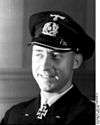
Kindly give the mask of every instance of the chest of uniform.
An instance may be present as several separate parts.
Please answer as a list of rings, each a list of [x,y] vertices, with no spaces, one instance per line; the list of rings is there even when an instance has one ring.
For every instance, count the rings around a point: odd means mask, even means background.
[[[67,120],[65,118],[61,117],[58,115],[46,115],[48,116],[41,118],[43,119],[37,119],[37,118],[32,116],[31,114],[30,116],[24,117],[23,118],[21,122],[25,124],[29,124],[38,125],[55,125],[62,124]]]

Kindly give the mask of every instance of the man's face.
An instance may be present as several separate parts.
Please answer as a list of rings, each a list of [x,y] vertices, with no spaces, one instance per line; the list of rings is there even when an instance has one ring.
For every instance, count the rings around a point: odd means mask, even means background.
[[[39,86],[42,91],[51,92],[57,92],[61,90],[72,77],[73,67],[74,53],[72,52],[61,53],[54,51],[54,50],[43,47],[36,45],[34,45],[32,49],[32,71],[33,75]]]

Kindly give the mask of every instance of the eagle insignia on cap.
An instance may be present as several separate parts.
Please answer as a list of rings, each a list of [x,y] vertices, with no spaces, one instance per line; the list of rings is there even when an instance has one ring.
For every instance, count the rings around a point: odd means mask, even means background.
[[[45,24],[42,30],[42,33],[46,35],[52,36],[56,36],[56,35],[58,32],[59,26],[54,22],[49,22]]]
[[[57,21],[59,17],[61,19],[64,20],[65,18],[66,17],[55,14],[50,14],[51,17],[53,17],[53,20],[56,21]]]

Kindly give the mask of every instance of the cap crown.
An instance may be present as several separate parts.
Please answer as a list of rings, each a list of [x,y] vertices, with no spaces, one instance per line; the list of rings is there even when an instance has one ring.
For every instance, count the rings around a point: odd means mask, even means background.
[[[84,60],[90,58],[92,55],[94,48],[94,42],[86,33],[81,26],[74,21],[71,17],[63,12],[59,11],[43,11],[45,12],[40,12],[31,16],[30,19],[29,27],[32,38],[32,42],[30,43],[34,44],[33,43],[47,47],[61,51],[65,51],[72,50],[83,55]]]

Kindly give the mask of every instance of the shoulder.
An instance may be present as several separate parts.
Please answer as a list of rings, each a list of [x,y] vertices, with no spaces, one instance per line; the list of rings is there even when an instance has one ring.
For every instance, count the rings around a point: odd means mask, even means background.
[[[73,95],[74,93],[73,97],[75,98],[72,99],[72,103],[73,101],[71,108],[72,106],[71,110],[74,112],[75,111],[77,115],[85,116],[89,116],[92,117],[93,116],[94,118],[95,112],[95,101],[89,99],[88,97],[84,96],[82,92],[80,92],[80,90],[75,87],[74,90]]]
[[[94,101],[90,99],[84,95],[79,91],[78,94],[79,98],[76,104],[76,108],[80,109],[78,108],[82,109],[82,112],[90,115],[93,114],[95,114],[95,101]]]
[[[22,102],[11,107],[8,111],[10,113],[19,113],[17,114],[22,113],[26,110],[26,108],[32,103],[33,104],[36,99],[37,98],[33,98],[33,99],[26,101]]]
[[[76,106],[78,110],[79,108],[81,109],[77,111],[79,111],[78,120],[79,121],[81,122],[82,120],[84,124],[85,122],[87,124],[88,123],[90,125],[90,124],[93,125],[91,124],[95,123],[95,102],[86,97],[87,96],[82,95],[79,102],[77,106]]]
[[[75,103],[76,101],[76,105],[77,104],[85,108],[91,109],[92,107],[94,110],[95,106],[95,101],[90,99],[90,98],[84,95],[79,89],[80,88],[77,88],[74,84],[74,93],[73,91],[74,96],[73,94],[74,99],[76,99]]]
[[[25,111],[29,104],[30,105],[33,101],[33,104],[36,98],[35,98],[33,99],[32,99],[28,101],[22,102],[13,106],[8,110],[7,111],[5,114],[5,115],[1,122],[1,125],[11,123],[13,123],[13,121],[17,121],[18,118],[22,118],[23,115]]]
[[[83,97],[83,99],[81,103],[80,104],[81,109],[82,109],[78,116],[77,118],[76,116],[76,121],[75,119],[76,123],[78,123],[76,122],[81,123],[81,125],[85,125],[83,124],[88,125],[94,125],[95,123],[95,103],[85,97]]]
[[[25,110],[27,106],[32,102],[34,102],[35,98],[24,102],[19,103],[11,107],[8,111],[9,112],[19,112],[24,110],[24,108]]]
[[[85,125],[83,124],[88,125],[94,125],[95,123],[95,102],[90,100],[90,99],[85,96],[79,91],[77,91],[79,90],[75,91],[74,96],[74,100],[71,102],[73,102],[70,108],[68,109],[70,109],[69,114],[67,117],[68,117],[69,121],[73,122],[72,123],[72,125],[75,124],[80,125],[78,124]],[[78,94],[75,94],[76,93]]]
[[[86,98],[86,99],[83,100],[84,109],[82,114],[85,116],[86,116],[92,119],[92,121],[95,117],[95,103],[90,100]]]
[[[81,97],[80,101],[86,108],[87,109],[90,111],[91,110],[92,112],[95,108],[95,101],[90,99],[83,95],[82,94],[82,99]]]

